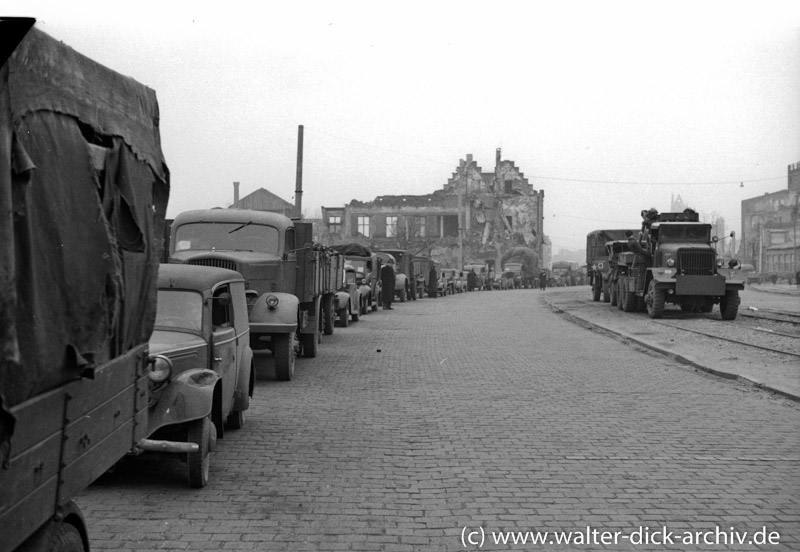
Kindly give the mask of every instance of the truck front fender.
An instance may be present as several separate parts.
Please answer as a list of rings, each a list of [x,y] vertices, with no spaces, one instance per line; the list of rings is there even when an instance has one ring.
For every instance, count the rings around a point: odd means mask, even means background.
[[[148,430],[150,435],[160,428],[165,426],[183,423],[205,417],[211,413],[214,400],[214,390],[220,378],[219,374],[209,369],[200,368],[184,371],[168,382],[165,388],[161,390],[157,402],[148,411]]]
[[[334,300],[335,310],[339,310],[345,308],[350,300],[350,293],[343,291],[338,291],[335,293]]]
[[[291,293],[263,293],[253,305],[249,315],[250,329],[252,335],[276,334],[293,333],[297,330],[299,302],[298,298]],[[278,301],[274,308],[270,307],[266,300],[271,297],[275,297]]]

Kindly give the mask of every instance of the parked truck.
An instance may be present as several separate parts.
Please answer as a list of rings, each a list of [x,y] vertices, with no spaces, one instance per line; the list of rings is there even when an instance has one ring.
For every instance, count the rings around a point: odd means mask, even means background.
[[[284,382],[293,379],[297,350],[305,357],[316,357],[321,336],[331,319],[333,295],[341,287],[343,266],[332,267],[332,256],[329,250],[312,241],[312,224],[271,212],[237,209],[209,209],[183,212],[172,221],[169,248],[169,262],[228,268],[241,273],[247,282],[251,346],[253,350],[270,350],[274,357],[276,378]]]
[[[0,279],[0,493],[0,550],[89,550],[89,536],[81,511],[72,499],[144,439],[148,430],[148,387],[153,361],[147,348],[156,315],[157,255],[169,191],[169,174],[161,151],[158,105],[154,91],[91,60],[35,28],[32,20],[5,20],[1,22],[5,42],[13,33],[23,37],[0,71]]]
[[[690,209],[676,213],[672,212],[658,213],[653,209],[641,212],[644,220],[641,232],[636,235],[631,232],[630,244],[635,257],[627,276],[619,278],[624,310],[629,311],[644,307],[651,318],[662,318],[666,303],[678,305],[683,311],[711,312],[715,304],[719,304],[721,317],[725,320],[732,320],[736,318],[740,301],[739,291],[744,289],[744,280],[739,271],[729,267],[717,254],[713,245],[717,239],[711,237],[711,224],[699,222],[699,214]]]
[[[611,289],[609,285],[609,273],[610,269],[606,242],[620,240],[626,240],[625,233],[627,229],[604,229],[592,231],[587,235],[586,258],[587,274],[589,278],[593,300],[611,302]]]

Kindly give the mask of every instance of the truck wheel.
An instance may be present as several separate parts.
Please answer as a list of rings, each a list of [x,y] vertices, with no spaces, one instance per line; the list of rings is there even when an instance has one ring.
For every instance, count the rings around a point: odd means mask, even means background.
[[[244,425],[244,411],[232,411],[228,416],[226,420],[226,428],[235,430],[242,429]]]
[[[619,310],[623,310],[625,299],[625,291],[623,288],[622,283],[618,281],[616,288],[617,288],[617,306]]]
[[[70,552],[85,552],[85,550],[80,532],[73,524],[63,521],[57,522],[51,521],[47,531],[46,542],[45,546],[47,551]],[[27,550],[28,547],[23,545],[19,550]]]
[[[406,300],[406,293],[405,289],[401,289],[399,294],[400,298],[400,302],[405,302]]]
[[[727,290],[724,296],[720,300],[720,313],[723,320],[732,320],[736,319],[738,313],[738,309],[740,302],[739,291],[735,289],[733,290]]]
[[[614,285],[613,282],[609,282],[610,294],[610,302],[611,306],[616,306],[618,303],[618,286]]]
[[[272,341],[276,378],[280,381],[289,381],[292,379],[295,367],[295,354],[293,344],[293,338],[292,334],[277,334],[272,336]]]
[[[655,280],[651,280],[649,285],[648,296],[649,301],[646,301],[648,315],[653,319],[662,318],[666,299],[666,290],[656,288]]]
[[[345,307],[339,310],[339,321],[341,327],[349,327],[349,303]]]
[[[623,308],[624,312],[635,312],[637,309],[637,297],[635,293],[630,291],[625,291],[624,296],[624,301]]]
[[[211,443],[213,427],[208,416],[199,420],[195,420],[189,423],[187,434],[187,442],[197,444],[200,449],[196,452],[187,454],[188,481],[190,486],[194,488],[201,488],[207,485],[209,479]]]
[[[353,322],[357,322],[359,320],[360,316],[361,315],[357,312],[353,313],[352,312],[351,317]]]
[[[602,286],[602,299],[604,303],[609,303],[611,299],[610,290],[610,283],[606,282],[604,282]]]
[[[304,357],[309,358],[315,358],[318,353],[319,334],[316,330],[313,334],[300,334],[300,341]]]
[[[322,308],[323,314],[323,335],[332,335],[334,331],[335,319],[335,312],[333,306],[333,295],[326,295],[323,299],[323,304]]]
[[[601,296],[602,284],[602,283],[598,285],[597,283],[596,283],[599,278],[598,276],[595,281],[595,283],[593,287],[593,299],[595,302],[600,301]]]

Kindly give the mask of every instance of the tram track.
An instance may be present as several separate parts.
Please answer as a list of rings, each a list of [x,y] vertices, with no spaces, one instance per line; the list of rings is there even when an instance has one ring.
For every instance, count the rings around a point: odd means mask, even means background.
[[[792,318],[800,318],[799,314],[783,311],[762,309],[760,314],[740,314],[742,321],[725,321],[714,318],[710,314],[686,313],[672,309],[665,311],[665,319],[650,319],[646,314],[636,313],[623,313],[608,304],[572,298],[560,306],[579,305],[593,309],[601,305],[609,308],[608,316],[637,316],[638,320],[646,321],[653,324],[668,327],[674,330],[703,336],[712,339],[795,358],[800,358],[800,323]],[[773,327],[755,327],[751,324],[767,322]],[[705,327],[712,323],[717,331],[712,331]],[[767,316],[763,314],[776,314],[786,318]]]

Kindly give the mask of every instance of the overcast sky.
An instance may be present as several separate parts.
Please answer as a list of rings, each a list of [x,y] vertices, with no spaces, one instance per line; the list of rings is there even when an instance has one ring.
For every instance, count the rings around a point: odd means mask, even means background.
[[[243,196],[262,187],[294,202],[298,125],[304,125],[303,207],[306,213],[387,194],[426,194],[442,187],[468,153],[487,172],[493,170],[496,147],[523,172],[535,189],[545,189],[545,233],[552,239],[553,251],[584,248],[586,233],[597,228],[639,227],[641,208],[668,210],[673,193],[701,213],[721,215],[739,234],[741,199],[786,188],[787,165],[800,161],[800,3],[794,0],[749,2],[468,2],[392,2],[302,1],[213,3],[142,0],[133,3],[4,1],[2,14],[35,16],[39,28],[91,58],[154,89],[160,104],[163,150],[172,175],[168,217],[189,209],[230,205],[236,180]]]

